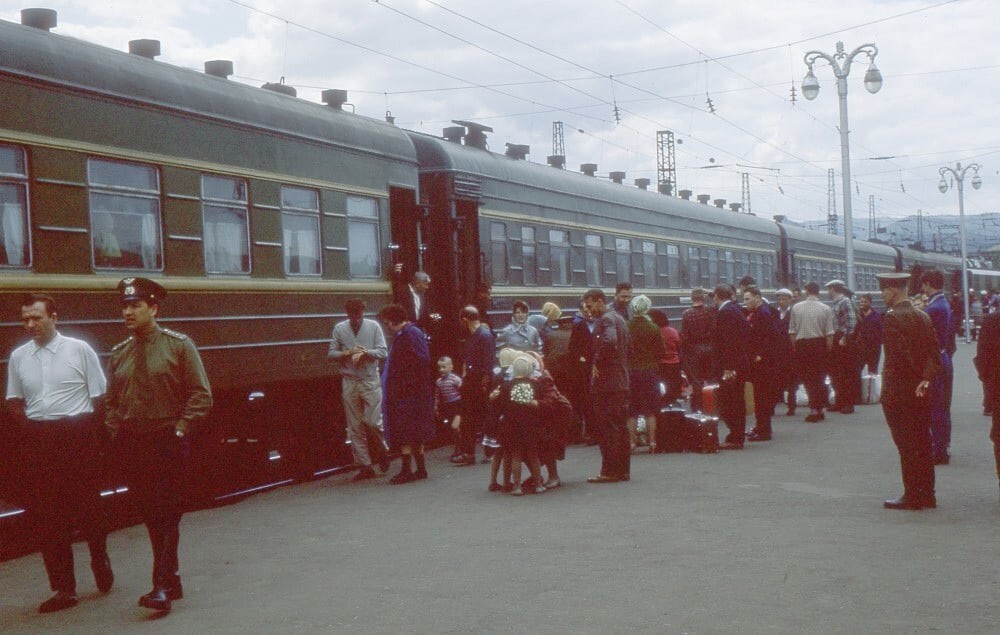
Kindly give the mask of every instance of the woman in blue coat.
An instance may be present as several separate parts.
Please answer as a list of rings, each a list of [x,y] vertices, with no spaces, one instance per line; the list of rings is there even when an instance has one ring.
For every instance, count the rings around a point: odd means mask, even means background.
[[[433,392],[434,385],[430,362],[430,355],[426,336],[420,328],[408,320],[405,309],[397,304],[391,304],[382,309],[380,317],[394,336],[382,375],[383,399],[383,422],[385,437],[391,448],[400,450],[402,458],[402,467],[399,473],[390,479],[391,484],[400,484],[427,478],[423,445],[435,435]],[[411,455],[416,463],[416,471],[411,470]]]

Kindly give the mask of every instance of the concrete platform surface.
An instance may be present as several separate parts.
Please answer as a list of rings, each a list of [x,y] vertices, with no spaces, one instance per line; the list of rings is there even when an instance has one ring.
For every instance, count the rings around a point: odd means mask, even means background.
[[[878,406],[860,406],[854,416],[829,414],[825,423],[807,424],[799,417],[776,416],[774,441],[716,455],[634,456],[631,483],[590,486],[583,481],[600,466],[597,447],[572,447],[561,466],[564,486],[539,496],[517,498],[487,492],[487,466],[452,468],[443,449],[433,453],[428,481],[392,487],[382,478],[356,485],[343,475],[261,494],[234,505],[188,514],[182,522],[181,563],[186,597],[160,618],[136,606],[136,598],[149,589],[150,551],[142,526],[116,532],[108,540],[117,583],[106,597],[97,593],[88,567],[85,544],[76,545],[80,606],[57,614],[37,615],[36,606],[49,595],[41,558],[36,554],[0,565],[0,633],[283,633],[342,632],[377,633],[926,633],[995,633],[1000,615],[1000,505],[987,417],[981,415],[981,391],[970,362],[975,348],[961,344],[957,357],[952,464],[937,469],[938,510],[914,512],[884,511],[881,500],[901,493],[898,458]]]

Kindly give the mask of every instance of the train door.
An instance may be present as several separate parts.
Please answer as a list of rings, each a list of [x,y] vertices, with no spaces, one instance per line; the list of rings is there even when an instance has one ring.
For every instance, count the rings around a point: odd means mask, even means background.
[[[390,275],[394,275],[392,269],[398,264],[402,264],[406,276],[424,269],[423,256],[425,249],[424,227],[423,226],[424,216],[422,208],[417,205],[414,191],[410,189],[390,187],[390,225],[391,237],[389,261]]]

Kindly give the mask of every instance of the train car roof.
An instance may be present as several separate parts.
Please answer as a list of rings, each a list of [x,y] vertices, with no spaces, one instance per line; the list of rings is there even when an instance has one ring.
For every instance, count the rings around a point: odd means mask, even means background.
[[[790,242],[797,241],[828,247],[835,250],[843,250],[845,242],[844,236],[826,233],[783,223],[782,226]],[[891,246],[859,240],[854,238],[854,246],[855,252],[874,256],[879,256],[895,260],[896,254],[895,249]]]
[[[422,133],[411,132],[422,172],[456,172],[518,185],[530,190],[568,195],[575,197],[592,199],[604,203],[675,216],[734,229],[777,236],[778,232],[776,225],[772,220],[660,194],[625,185],[614,184],[603,179],[568,170],[556,168],[457,143]]]
[[[263,89],[38,29],[0,20],[0,75],[31,81],[55,84],[74,92],[89,92],[103,98],[139,102],[150,107],[170,109],[239,125],[251,126],[336,146],[355,152],[369,153],[415,165],[415,154],[411,140],[402,130],[382,121]]]
[[[961,258],[955,257],[950,255],[934,252],[924,252],[912,249],[900,247],[899,250],[904,260],[904,265],[910,263],[915,262],[925,265],[930,264],[944,267],[957,268],[961,268]]]

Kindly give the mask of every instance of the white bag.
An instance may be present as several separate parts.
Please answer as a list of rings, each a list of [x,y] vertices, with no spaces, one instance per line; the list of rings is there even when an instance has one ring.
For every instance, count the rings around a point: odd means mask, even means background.
[[[875,404],[879,403],[881,394],[881,376],[877,374],[864,373],[861,378],[861,400],[863,404]]]

